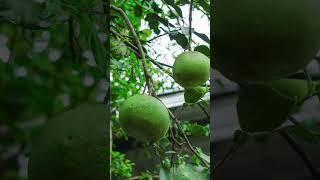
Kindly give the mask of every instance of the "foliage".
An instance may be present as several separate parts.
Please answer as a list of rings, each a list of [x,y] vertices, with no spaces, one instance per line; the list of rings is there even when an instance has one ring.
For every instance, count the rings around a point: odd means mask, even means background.
[[[18,145],[18,152],[7,159],[1,159],[1,164],[17,164],[13,166],[4,166],[0,173],[0,180],[6,171],[17,171],[19,167],[16,156],[29,153],[29,137],[45,124],[46,120],[72,108],[77,105],[84,102],[102,102],[106,92],[106,67],[107,61],[106,46],[107,42],[106,29],[106,19],[103,13],[101,1],[86,1],[62,0],[34,1],[24,0],[20,1],[0,0],[0,19],[1,52],[0,63],[0,90],[3,94],[0,99],[0,128],[5,129],[0,146],[0,154],[7,152],[13,146]]]
[[[209,126],[201,127],[203,126],[192,124],[182,124],[177,125],[172,121],[172,126],[165,137],[156,142],[140,142],[126,135],[119,122],[119,107],[126,99],[137,94],[147,94],[149,90],[147,85],[148,77],[143,67],[143,59],[134,35],[131,31],[125,18],[120,12],[111,7],[111,25],[110,32],[113,39],[122,43],[111,43],[111,49],[122,49],[122,44],[126,45],[129,52],[125,53],[110,52],[111,60],[110,81],[111,94],[110,99],[110,103],[113,114],[112,120],[113,142],[113,151],[119,151],[123,147],[140,148],[152,147],[153,150],[157,157],[161,159],[157,167],[158,171],[150,173],[138,172],[138,178],[145,179],[150,179],[158,175],[162,166],[169,168],[175,164],[180,164],[188,162],[195,163],[202,167],[203,163],[198,156],[192,156],[193,153],[184,146],[188,145],[181,143],[186,139],[180,134],[180,130],[188,136],[209,136]],[[152,59],[151,54],[159,54],[152,47],[152,41],[165,36],[169,37],[175,43],[174,46],[179,47],[183,51],[188,49],[189,43],[188,37],[189,33],[181,30],[190,28],[185,18],[190,14],[183,14],[181,9],[183,5],[190,6],[190,1],[147,1],[143,0],[131,1],[123,1],[117,0],[110,4],[120,9],[125,13],[133,27],[138,39],[142,45],[142,49],[146,55],[146,59],[145,64],[148,72],[152,79],[156,94],[172,90],[174,86],[178,86],[172,78],[172,72],[171,67],[158,62],[157,58]],[[194,2],[194,8],[200,9],[204,15],[209,16],[209,1],[203,1],[199,0]],[[192,43],[192,48],[208,56],[209,49],[207,45],[200,45],[196,43]],[[205,42],[209,44],[209,39],[206,35],[195,32],[193,33]],[[195,154],[201,154],[201,148],[194,150]],[[111,160],[116,164],[117,159]],[[199,155],[202,159],[204,156]]]
[[[200,125],[196,123],[192,123],[187,121],[184,121],[182,124],[182,128],[185,132],[187,135],[192,136],[209,136],[210,134],[210,129],[209,124],[202,126],[204,125]]]
[[[116,177],[127,177],[127,178],[132,176],[133,167],[131,167],[135,164],[130,161],[131,160],[126,159],[125,154],[123,154],[117,151],[112,151],[111,156],[112,154],[111,170],[112,174]]]

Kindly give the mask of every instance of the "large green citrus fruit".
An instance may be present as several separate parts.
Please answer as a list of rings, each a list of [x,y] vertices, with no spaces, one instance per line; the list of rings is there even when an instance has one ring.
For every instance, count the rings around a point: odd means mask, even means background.
[[[173,66],[173,77],[175,81],[179,84],[184,87],[198,86],[203,84],[209,79],[210,75],[210,61],[208,57],[201,53],[196,51],[187,51],[177,56]]]
[[[306,80],[288,79],[281,79],[279,80],[274,80],[266,82],[252,84],[241,87],[239,95],[239,99],[237,105],[237,110],[239,122],[242,129],[249,132],[270,131],[276,128],[286,121],[290,113],[294,112],[299,105],[306,99],[315,88],[313,83],[309,84]]]
[[[269,80],[281,78],[293,73],[306,66],[315,55],[320,45],[320,12],[318,7],[320,7],[320,1],[315,0],[223,0],[216,2],[214,37],[215,37],[215,67],[228,78],[237,82]]]
[[[107,124],[107,108],[101,104],[84,104],[64,113],[59,116],[48,121],[44,128],[32,139],[31,146],[31,155],[28,170],[29,170],[28,175],[30,180],[68,180],[75,179],[80,180],[107,179],[108,153],[107,154],[109,148],[107,144],[108,139]]]
[[[119,120],[122,126],[127,133],[132,136],[139,140],[144,141],[154,141],[158,140],[163,137],[166,133],[170,125],[170,117],[167,109],[164,104],[157,99],[151,96],[145,95],[136,95],[127,99],[121,106],[119,110]]]

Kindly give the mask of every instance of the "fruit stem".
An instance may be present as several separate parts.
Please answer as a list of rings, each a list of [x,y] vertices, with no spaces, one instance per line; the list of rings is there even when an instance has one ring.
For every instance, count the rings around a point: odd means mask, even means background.
[[[191,51],[192,37],[192,14],[193,0],[190,1],[189,16],[189,43],[188,47],[189,51]]]

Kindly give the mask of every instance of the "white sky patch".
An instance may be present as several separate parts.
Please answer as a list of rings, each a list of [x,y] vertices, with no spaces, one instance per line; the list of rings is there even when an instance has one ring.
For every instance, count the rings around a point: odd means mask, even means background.
[[[174,63],[175,57],[185,51],[175,41],[170,39],[169,35],[165,35],[161,37],[154,40],[148,44],[151,46],[145,46],[148,52],[147,52],[149,56],[157,61],[167,64],[172,66]],[[207,35],[208,38],[210,38],[210,22],[207,16],[200,11],[194,8],[192,14],[192,27],[195,32],[201,33]],[[180,19],[180,25],[178,24],[176,19],[169,19],[169,22],[182,29],[178,32],[185,34],[188,39],[189,37],[189,5],[185,5],[179,8],[182,9],[184,25]],[[195,43],[192,44],[192,48],[193,48],[199,45],[204,45],[209,46],[209,44],[205,42],[195,34],[192,34],[192,38]],[[172,82],[172,78],[160,77],[153,77],[153,78],[161,81],[165,81],[164,85],[170,87]],[[149,28],[148,23],[144,21],[141,26],[141,30]],[[177,90],[181,88],[176,83],[173,89],[173,91]],[[162,6],[164,11],[168,11],[168,8],[166,6]],[[157,36],[154,32],[153,35],[148,39],[151,39]],[[159,35],[166,33],[162,29]],[[159,26],[167,30],[167,28],[162,25]],[[159,4],[162,2],[155,1]]]

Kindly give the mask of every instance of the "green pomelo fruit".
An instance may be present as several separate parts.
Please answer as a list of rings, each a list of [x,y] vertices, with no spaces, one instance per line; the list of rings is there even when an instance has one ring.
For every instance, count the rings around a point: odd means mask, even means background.
[[[289,79],[281,79],[279,80],[275,80],[264,83],[260,83],[252,84],[245,86],[241,87],[241,88],[237,105],[237,109],[238,117],[240,125],[243,130],[251,132],[270,131],[276,128],[280,125],[287,120],[289,114],[292,113],[295,108],[302,103],[305,98],[309,96],[309,88],[312,88],[307,81],[303,80]]]
[[[210,61],[208,57],[201,53],[196,51],[187,51],[189,52],[184,52],[178,56],[177,57],[174,63],[173,68],[173,77],[175,81],[179,84],[184,87],[188,87],[199,86],[203,84],[209,79],[210,75]]]
[[[207,91],[208,93],[208,88],[206,87],[200,86],[196,86],[198,87],[194,87],[186,88],[184,94],[184,98],[186,103],[195,103],[201,99],[205,94]]]
[[[119,112],[119,120],[122,126],[127,133],[137,139],[143,141],[155,141],[165,136],[166,132],[167,132],[170,125],[170,117],[167,109],[164,104],[157,99],[151,96],[145,95],[136,95],[127,99],[121,106]]]
[[[237,82],[253,82],[283,78],[298,71],[306,66],[316,54],[320,45],[320,12],[318,8],[320,5],[320,1],[316,0],[279,0],[275,1],[271,0],[225,0],[216,2],[215,23],[215,28],[214,32],[215,42],[215,67],[228,78]]]
[[[32,139],[31,146],[31,155],[28,170],[28,175],[30,180],[69,180],[74,179],[78,180],[107,179],[108,175],[107,165],[108,167],[108,150],[109,148],[107,143],[108,139],[107,120],[108,116],[106,107],[102,104],[83,104],[54,118],[49,120],[43,129]]]

